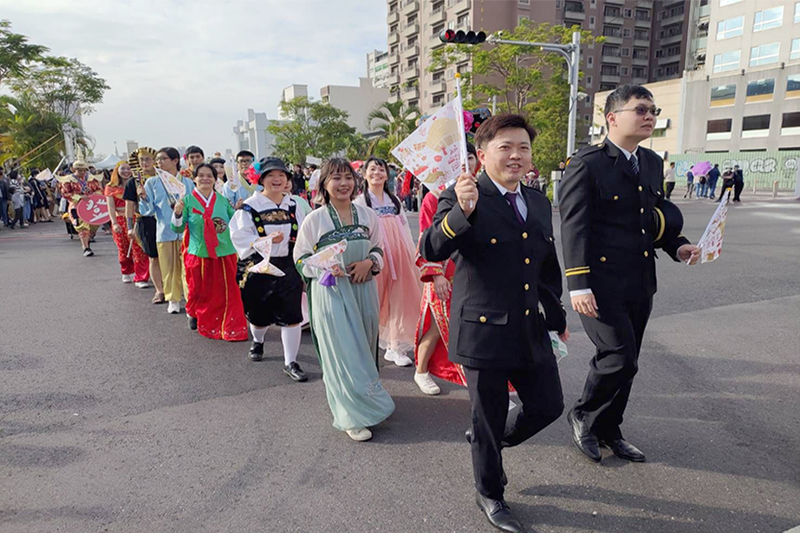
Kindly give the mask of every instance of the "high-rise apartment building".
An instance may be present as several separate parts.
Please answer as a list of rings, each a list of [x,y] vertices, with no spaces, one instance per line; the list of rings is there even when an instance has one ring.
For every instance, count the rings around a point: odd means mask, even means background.
[[[679,149],[688,152],[800,150],[800,2],[792,0],[700,0],[693,6],[690,23],[691,29],[683,96],[685,101],[684,128]]]
[[[390,68],[389,63],[389,54],[385,51],[375,50],[367,54],[367,76],[371,81],[374,88],[388,88],[387,82],[389,75]]]
[[[393,100],[401,99],[420,106],[424,114],[440,106],[448,100],[454,89],[452,80],[455,70],[470,69],[469,61],[448,71],[428,72],[431,51],[443,45],[438,37],[440,31],[446,29],[474,29],[489,32],[512,29],[524,19],[537,23],[576,25],[606,39],[603,44],[582,46],[582,87],[590,96],[598,91],[612,89],[623,83],[643,83],[680,77],[686,58],[686,36],[691,0],[388,0],[389,85]],[[582,102],[579,114],[587,122],[592,121],[592,97]]]

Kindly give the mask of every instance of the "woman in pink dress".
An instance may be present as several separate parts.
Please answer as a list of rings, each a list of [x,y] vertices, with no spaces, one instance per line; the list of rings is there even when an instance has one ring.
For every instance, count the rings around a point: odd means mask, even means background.
[[[416,328],[422,294],[422,288],[415,262],[415,248],[406,215],[402,208],[400,200],[390,191],[387,183],[389,172],[387,161],[371,156],[361,169],[367,184],[365,191],[354,201],[374,210],[378,216],[380,232],[383,247],[385,268],[376,278],[380,302],[380,327],[379,344],[385,351],[384,358],[400,366],[411,366],[413,362],[408,355],[414,349]]]

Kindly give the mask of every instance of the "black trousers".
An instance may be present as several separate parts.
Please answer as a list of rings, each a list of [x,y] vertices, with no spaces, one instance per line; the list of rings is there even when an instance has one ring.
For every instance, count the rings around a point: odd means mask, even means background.
[[[670,199],[672,193],[675,187],[676,183],[677,182],[666,182],[666,199]]]
[[[634,301],[618,301],[597,296],[599,318],[580,317],[587,334],[596,347],[596,353],[592,360],[582,395],[573,408],[575,415],[583,419],[598,438],[608,440],[622,438],[620,427],[623,420],[623,415],[629,398],[634,377],[638,370],[638,360],[644,333],[652,308],[652,297]]]
[[[742,191],[744,187],[744,183],[742,182],[734,182],[734,197],[733,201],[737,202],[741,202],[740,197]]]
[[[501,449],[522,443],[555,421],[563,412],[563,397],[557,365],[554,357],[551,363],[532,365],[528,368],[507,370],[464,368],[470,398],[472,418],[472,436],[471,450],[476,491],[489,498],[502,500],[503,494]],[[521,403],[509,412],[508,407],[509,396],[508,387],[509,380],[517,391]]]

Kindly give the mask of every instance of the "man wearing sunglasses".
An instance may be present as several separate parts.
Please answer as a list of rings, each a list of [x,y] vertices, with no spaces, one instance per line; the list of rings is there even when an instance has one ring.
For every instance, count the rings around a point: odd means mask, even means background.
[[[561,185],[560,204],[565,270],[573,309],[578,312],[587,334],[596,347],[582,395],[567,416],[575,446],[595,463],[601,460],[600,444],[607,447],[621,459],[643,462],[646,455],[623,438],[620,427],[638,365],[639,352],[656,290],[655,248],[660,247],[675,260],[695,264],[701,252],[679,233],[683,223],[678,208],[663,198],[663,161],[655,152],[638,145],[651,136],[660,110],[654,104],[652,93],[640,85],[624,85],[609,94],[604,109],[608,134],[603,143],[580,150],[568,163]]]

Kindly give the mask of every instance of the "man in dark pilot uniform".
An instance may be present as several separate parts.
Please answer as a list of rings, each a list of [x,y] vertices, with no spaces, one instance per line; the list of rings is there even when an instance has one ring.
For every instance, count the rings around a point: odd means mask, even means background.
[[[522,528],[503,499],[505,477],[502,466],[501,448],[518,445],[559,418],[563,410],[563,399],[558,371],[548,331],[556,331],[564,341],[568,336],[564,310],[561,304],[562,278],[554,243],[550,203],[541,191],[519,184],[531,167],[531,145],[536,133],[520,115],[496,115],[482,124],[475,137],[478,157],[484,170],[475,182],[470,174],[462,174],[455,185],[441,194],[433,223],[422,235],[420,246],[422,256],[429,261],[441,261],[452,257],[456,265],[451,306],[450,360],[463,366],[471,402],[472,424],[467,434],[471,449],[478,505],[493,526],[514,533]],[[522,404],[508,413],[508,382],[512,382]]]
[[[581,397],[568,413],[574,444],[593,461],[601,461],[600,445],[606,446],[620,458],[636,462],[643,462],[646,455],[623,438],[620,427],[638,365],[639,352],[656,290],[655,248],[660,247],[675,260],[695,264],[701,251],[678,232],[669,232],[670,220],[665,220],[665,212],[683,221],[678,208],[663,198],[663,160],[651,150],[638,145],[650,137],[660,110],[655,106],[652,93],[642,86],[624,84],[608,96],[604,109],[609,134],[602,144],[580,150],[569,162],[561,184],[560,208],[565,270],[573,309],[578,312],[587,334],[596,347]]]

